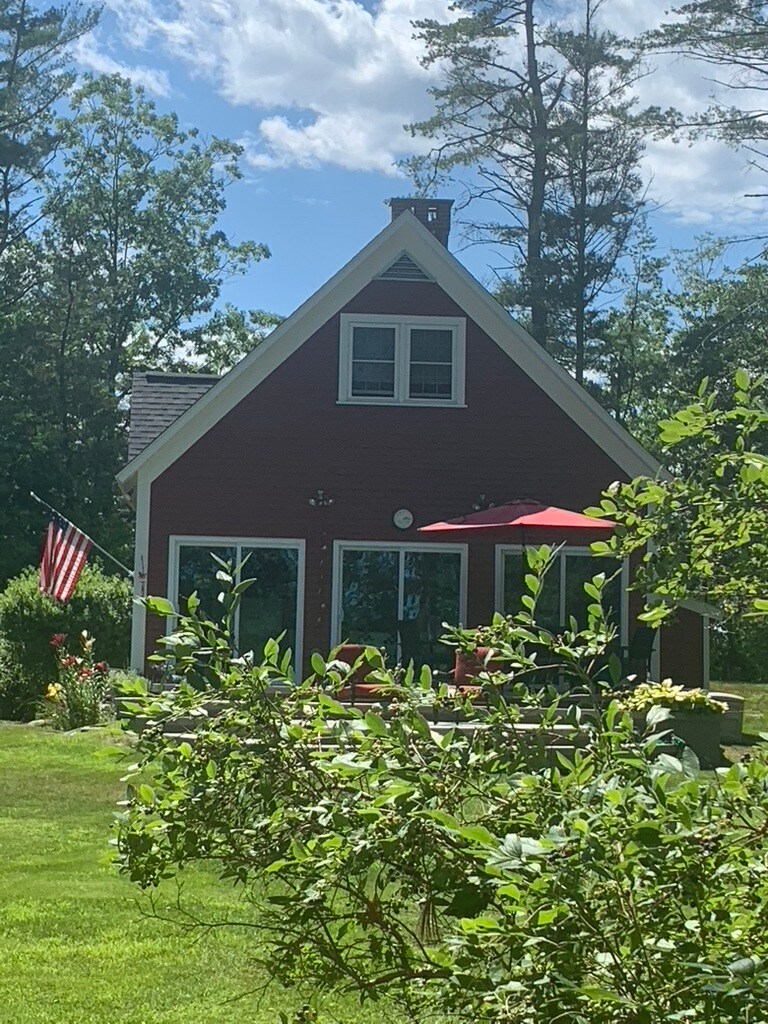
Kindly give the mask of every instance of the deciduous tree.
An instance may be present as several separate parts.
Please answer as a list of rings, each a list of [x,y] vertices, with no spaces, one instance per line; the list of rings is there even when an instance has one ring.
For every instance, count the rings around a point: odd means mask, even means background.
[[[0,0],[0,279],[2,283],[2,258],[7,249],[22,238],[39,221],[42,187],[60,144],[60,138],[54,123],[57,106],[74,82],[70,45],[95,25],[99,11],[93,8],[85,12],[79,4],[42,8],[29,0]],[[7,287],[0,289],[0,301],[9,299]]]

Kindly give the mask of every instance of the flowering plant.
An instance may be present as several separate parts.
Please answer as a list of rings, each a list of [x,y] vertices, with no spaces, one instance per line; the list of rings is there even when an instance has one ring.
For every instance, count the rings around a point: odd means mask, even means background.
[[[95,662],[93,654],[95,639],[84,630],[79,637],[80,655],[69,654],[64,634],[55,634],[50,641],[57,663],[57,681],[48,685],[44,695],[43,713],[57,729],[70,729],[97,724],[109,717],[109,701],[108,666],[104,661]]]
[[[700,688],[688,689],[680,685],[673,685],[671,679],[666,679],[659,683],[650,682],[641,684],[631,693],[624,698],[623,703],[630,712],[644,712],[655,706],[665,707],[673,710],[718,713],[727,712],[727,704],[712,698]]]

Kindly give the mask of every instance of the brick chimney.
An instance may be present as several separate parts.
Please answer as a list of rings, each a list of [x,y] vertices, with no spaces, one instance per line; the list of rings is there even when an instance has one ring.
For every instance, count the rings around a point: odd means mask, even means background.
[[[392,222],[401,214],[407,210],[413,213],[416,217],[437,239],[442,244],[447,247],[450,230],[451,210],[454,201],[450,199],[413,198],[391,198],[387,202],[390,207]]]

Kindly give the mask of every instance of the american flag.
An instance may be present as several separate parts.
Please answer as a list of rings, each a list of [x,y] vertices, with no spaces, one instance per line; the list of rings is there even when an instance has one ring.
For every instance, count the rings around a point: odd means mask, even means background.
[[[44,539],[40,570],[39,590],[59,601],[66,602],[71,596],[83,567],[92,544],[91,540],[68,521],[59,515],[52,515]]]

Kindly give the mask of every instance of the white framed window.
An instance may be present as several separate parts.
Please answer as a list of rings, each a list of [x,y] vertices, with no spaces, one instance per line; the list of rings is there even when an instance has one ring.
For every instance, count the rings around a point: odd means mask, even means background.
[[[433,406],[464,406],[465,322],[464,318],[341,314],[339,382],[339,403]]]
[[[285,633],[280,649],[292,648],[294,666],[302,666],[303,613],[305,570],[305,543],[304,539],[240,538],[213,536],[176,535],[169,537],[168,582],[167,595],[177,609],[192,592],[197,591],[204,612],[213,617],[218,617],[217,593],[222,589],[215,577],[218,567],[212,558],[212,554],[237,565],[249,556],[241,575],[257,580],[243,594],[235,619],[235,642],[238,652],[253,651],[257,661],[261,658],[266,641]],[[172,620],[166,620],[169,631],[173,628]]]
[[[467,579],[467,544],[403,544],[383,542],[335,541],[334,546],[331,645],[335,646],[343,641],[374,646],[383,650],[389,661],[427,663],[434,667],[441,667],[441,661],[452,663],[452,651],[439,643],[443,622],[458,624],[466,619]]]
[[[537,621],[546,628],[557,631],[568,624],[570,615],[575,618],[580,628],[586,627],[586,609],[591,600],[584,592],[584,584],[601,572],[610,578],[620,566],[616,560],[592,555],[590,548],[564,545],[556,554],[554,562],[547,571],[537,605]],[[497,545],[495,551],[495,608],[503,614],[514,614],[521,610],[520,596],[531,593],[524,584],[524,576],[530,572],[524,548],[519,545]],[[610,618],[618,628],[618,639],[621,646],[626,646],[628,633],[628,562],[621,562],[620,572],[608,582],[603,593],[603,602]]]

